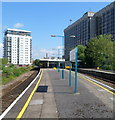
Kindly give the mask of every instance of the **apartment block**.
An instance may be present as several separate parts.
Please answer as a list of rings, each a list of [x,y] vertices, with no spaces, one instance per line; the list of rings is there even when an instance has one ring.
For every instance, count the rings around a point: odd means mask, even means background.
[[[32,53],[32,42],[31,31],[22,30],[16,29],[8,29],[5,31],[4,40],[4,58],[8,58],[8,62],[13,64],[22,65],[31,65]]]

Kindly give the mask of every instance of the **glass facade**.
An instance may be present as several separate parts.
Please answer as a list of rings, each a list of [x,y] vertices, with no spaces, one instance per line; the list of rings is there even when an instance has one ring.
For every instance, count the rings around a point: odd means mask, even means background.
[[[77,21],[64,30],[65,41],[64,46],[65,50],[64,51],[64,56],[66,60],[69,60],[69,55],[70,51],[78,45],[82,45],[81,44],[85,46],[89,40],[90,38],[90,26],[91,22],[90,22],[92,17],[94,14],[92,11],[91,13],[93,13],[92,16],[91,16],[87,15],[89,14],[89,12],[88,12],[84,14],[82,18]],[[76,36],[75,38],[71,38],[70,36],[72,35]]]
[[[115,2],[112,2],[111,4],[102,9],[98,12],[89,17],[90,16],[88,16],[90,12],[85,13],[82,18],[76,21],[76,22],[69,26],[64,30],[65,40],[64,46],[65,50],[64,56],[65,58],[65,60],[69,60],[69,55],[70,51],[78,45],[86,45],[91,38],[102,34],[111,34],[114,38],[115,40]],[[70,35],[74,35],[77,37],[75,38],[71,38],[68,36],[72,36]],[[93,13],[92,11],[91,13]]]
[[[97,12],[94,16],[94,17],[96,20],[96,35],[107,34],[112,34],[115,40],[115,2],[114,2],[101,11]]]

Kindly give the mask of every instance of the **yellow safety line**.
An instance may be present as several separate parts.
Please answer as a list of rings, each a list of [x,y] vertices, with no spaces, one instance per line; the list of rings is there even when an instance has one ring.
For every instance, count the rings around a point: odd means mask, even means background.
[[[115,93],[102,86],[86,78],[80,75],[80,77],[81,77],[94,84],[98,86],[112,94],[115,95]]]
[[[81,77],[94,84],[98,86],[112,94],[115,95],[115,93],[102,86],[86,78],[80,75],[79,76]]]
[[[38,81],[36,85],[30,95],[22,109],[18,115],[16,119],[16,120],[20,120],[28,106],[37,88],[39,84],[43,74],[43,70]]]

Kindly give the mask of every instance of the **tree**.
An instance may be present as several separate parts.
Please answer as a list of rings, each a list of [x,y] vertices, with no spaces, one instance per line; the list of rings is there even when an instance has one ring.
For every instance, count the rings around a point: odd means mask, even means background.
[[[8,59],[6,58],[2,58],[2,65],[6,65],[8,63]]]
[[[34,62],[35,65],[38,66],[39,66],[39,59],[36,59]]]
[[[113,44],[111,40],[111,35],[102,35],[98,36],[94,38],[91,39],[89,43],[88,43],[86,48],[85,50],[86,62],[89,68],[90,67],[96,67],[98,66],[102,68],[109,66],[113,66],[110,64],[112,63],[113,53]]]
[[[80,60],[79,65],[79,67],[84,67],[85,65],[85,55],[84,50],[85,52],[86,47],[82,45],[79,45],[77,46],[78,50],[78,60]]]

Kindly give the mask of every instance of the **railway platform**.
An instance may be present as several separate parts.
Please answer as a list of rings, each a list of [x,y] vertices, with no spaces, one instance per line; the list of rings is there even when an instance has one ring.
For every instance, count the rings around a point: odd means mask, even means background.
[[[73,85],[74,87],[74,73],[72,73],[72,85],[70,86],[68,85],[69,79],[69,72],[65,70],[65,78],[63,81],[61,78],[61,73],[56,70],[50,69],[42,69],[41,75],[38,78],[28,90],[16,103],[9,112],[5,115],[4,119],[10,118],[14,118],[18,120],[21,118],[72,118],[99,118],[103,119],[108,118],[114,119],[114,113],[113,106],[115,101],[114,100],[114,96],[115,94],[112,92],[107,88],[98,84],[93,81],[92,81],[81,74],[78,74],[78,92],[76,93],[72,92],[74,91]]]

